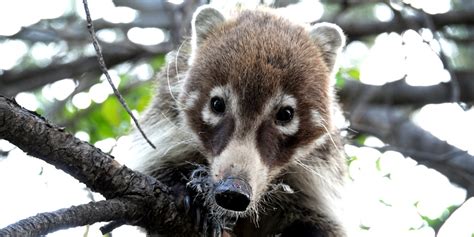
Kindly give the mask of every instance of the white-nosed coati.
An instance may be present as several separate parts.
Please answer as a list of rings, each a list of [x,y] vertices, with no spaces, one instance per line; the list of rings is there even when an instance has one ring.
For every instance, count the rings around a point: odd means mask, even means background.
[[[337,107],[334,100],[330,81],[336,58],[345,40],[340,28],[332,24],[322,23],[306,28],[265,11],[243,11],[231,19],[226,19],[218,10],[202,6],[193,16],[191,42],[187,41],[176,51],[168,54],[166,68],[159,74],[157,94],[152,103],[141,119],[141,124],[157,149],[152,149],[138,133],[132,133],[134,141],[131,151],[135,158],[126,165],[143,172],[155,176],[173,189],[181,206],[188,212],[192,210],[198,228],[183,231],[191,236],[200,235],[267,236],[325,236],[338,237],[346,235],[338,213],[340,192],[346,170],[345,160],[341,152],[341,138],[333,122],[333,114]],[[174,233],[156,233],[167,236]]]

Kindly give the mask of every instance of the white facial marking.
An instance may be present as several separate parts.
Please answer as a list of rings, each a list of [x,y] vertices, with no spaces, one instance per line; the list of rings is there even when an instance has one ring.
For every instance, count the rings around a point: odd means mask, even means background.
[[[211,98],[217,96],[224,98],[229,94],[228,93],[226,86],[219,86],[215,87],[211,90],[210,95]]]
[[[299,118],[295,116],[288,124],[283,125],[279,125],[278,128],[282,133],[289,136],[293,135],[297,133],[299,129]]]
[[[325,144],[329,138],[331,136],[327,133],[325,133],[322,135],[313,142],[315,143],[313,143],[315,147],[319,147]]]
[[[189,92],[185,102],[186,109],[188,109],[194,107],[196,102],[199,98],[199,92],[197,91],[193,91]]]
[[[228,85],[224,86],[218,86],[213,88],[210,93],[209,98],[209,102],[205,103],[204,107],[201,113],[204,122],[210,125],[214,126],[218,124],[222,117],[222,116],[218,115],[211,111],[210,104],[210,99],[214,97],[219,97],[225,100],[226,112],[232,112],[233,114],[237,114],[237,98]]]
[[[211,110],[209,104],[210,103],[206,103],[203,110],[201,114],[204,122],[210,125],[212,125],[214,126],[218,124],[220,120],[220,117],[215,114]]]
[[[296,100],[293,96],[285,94],[282,98],[281,101],[282,106],[290,106],[294,108],[296,108]]]
[[[312,110],[311,112],[312,120],[313,124],[317,126],[318,127],[323,127],[324,125],[324,119],[321,114],[317,111],[316,110]]]

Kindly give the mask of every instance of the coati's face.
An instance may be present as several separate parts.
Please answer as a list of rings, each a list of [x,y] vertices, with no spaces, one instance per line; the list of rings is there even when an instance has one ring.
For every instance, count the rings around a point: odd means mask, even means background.
[[[186,123],[194,132],[207,156],[210,164],[210,175],[215,187],[213,196],[216,203],[223,208],[237,213],[246,211],[256,205],[270,183],[278,176],[287,165],[300,157],[308,154],[320,141],[330,125],[330,99],[329,79],[336,55],[344,40],[339,29],[332,25],[322,24],[314,27],[309,31],[285,20],[263,12],[242,12],[237,19],[226,21],[219,12],[211,8],[203,8],[195,14],[193,22],[193,46],[190,67],[180,99],[185,106],[183,110]]]

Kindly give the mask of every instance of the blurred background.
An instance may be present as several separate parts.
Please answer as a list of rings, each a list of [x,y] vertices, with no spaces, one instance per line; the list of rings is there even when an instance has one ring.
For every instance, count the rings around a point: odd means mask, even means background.
[[[345,148],[350,166],[345,204],[345,216],[351,236],[415,236],[474,237],[474,138],[474,111],[472,107],[474,97],[474,0],[281,0],[239,1],[209,1],[225,14],[243,8],[254,8],[260,5],[275,8],[278,13],[298,22],[311,23],[326,21],[339,24],[347,35],[348,41],[339,63],[341,67],[334,81],[346,118],[339,121],[345,128],[343,132],[347,139]],[[19,104],[42,115],[54,123],[107,152],[117,153],[128,141],[126,134],[132,127],[131,120],[115,97],[100,71],[86,26],[82,1],[50,0],[38,1],[17,0],[0,2],[0,95],[16,98]],[[178,47],[183,37],[189,35],[189,22],[195,7],[210,2],[201,0],[89,0],[89,6],[109,71],[115,84],[138,117],[148,103],[156,86],[152,82],[155,73],[163,68],[165,54]],[[0,140],[0,228],[34,214],[103,199],[69,176],[40,160],[28,156],[7,141]],[[60,231],[47,236],[100,236],[99,228],[104,223]],[[123,226],[113,231],[112,236],[143,236],[135,227]]]

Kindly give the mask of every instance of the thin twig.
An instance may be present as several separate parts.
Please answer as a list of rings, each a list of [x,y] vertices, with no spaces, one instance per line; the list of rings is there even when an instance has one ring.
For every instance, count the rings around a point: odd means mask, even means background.
[[[114,85],[109,74],[103,58],[102,51],[97,39],[95,32],[94,26],[93,26],[88,6],[87,0],[83,0],[83,3],[86,15],[87,25],[88,30],[91,36],[92,42],[95,49],[100,68],[104,75],[105,75],[115,94],[122,106],[127,112],[130,116],[134,122],[137,128],[144,138],[152,148],[156,149],[155,145],[150,141],[144,132],[141,128],[137,120],[133,114],[123,98],[120,93]]]

